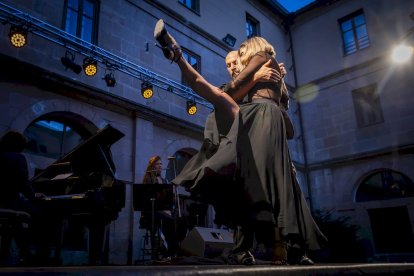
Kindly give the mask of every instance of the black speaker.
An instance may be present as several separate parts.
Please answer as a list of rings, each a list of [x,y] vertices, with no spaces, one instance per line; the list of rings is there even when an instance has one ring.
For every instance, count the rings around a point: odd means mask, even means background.
[[[198,227],[194,227],[187,235],[184,239],[181,244],[181,250],[184,255],[204,257],[210,258],[219,256],[225,248],[232,248],[234,244],[233,241],[233,234],[227,230],[221,229],[208,228]]]

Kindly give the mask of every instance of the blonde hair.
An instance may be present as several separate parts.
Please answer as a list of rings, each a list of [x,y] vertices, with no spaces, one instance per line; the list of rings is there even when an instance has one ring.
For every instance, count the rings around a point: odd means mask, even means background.
[[[276,51],[275,51],[273,46],[267,42],[264,38],[256,36],[248,39],[241,44],[239,48],[239,56],[241,64],[244,68],[247,65],[252,57],[259,52],[265,52],[272,56],[274,59],[276,56]]]

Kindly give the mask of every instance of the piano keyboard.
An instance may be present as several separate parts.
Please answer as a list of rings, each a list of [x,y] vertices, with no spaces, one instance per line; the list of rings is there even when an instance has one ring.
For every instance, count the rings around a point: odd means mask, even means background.
[[[72,194],[64,195],[48,196],[45,198],[43,199],[46,200],[54,200],[71,199],[81,199],[85,198],[85,194],[83,193],[79,194]]]

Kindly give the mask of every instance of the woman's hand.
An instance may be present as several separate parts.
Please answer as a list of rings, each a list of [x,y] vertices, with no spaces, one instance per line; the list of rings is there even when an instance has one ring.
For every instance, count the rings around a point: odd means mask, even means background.
[[[262,66],[254,75],[253,80],[255,83],[260,82],[278,82],[282,79],[283,75],[283,72],[287,73],[282,62],[282,68],[279,64],[280,69],[281,67],[282,76],[276,69],[272,68],[272,61],[270,58],[266,63],[262,65]]]

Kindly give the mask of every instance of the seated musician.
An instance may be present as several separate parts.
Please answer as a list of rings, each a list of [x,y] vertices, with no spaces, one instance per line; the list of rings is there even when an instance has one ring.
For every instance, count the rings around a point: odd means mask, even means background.
[[[0,173],[1,177],[0,190],[0,208],[4,211],[9,210],[11,215],[14,211],[16,216],[10,216],[10,220],[18,216],[25,218],[27,223],[30,217],[35,218],[37,215],[37,210],[30,204],[28,200],[32,200],[38,197],[44,197],[44,195],[39,193],[37,194],[34,193],[28,178],[28,167],[26,159],[22,152],[26,148],[27,140],[21,133],[13,131],[9,131],[0,139]],[[27,234],[24,230],[21,223],[13,223],[13,230],[14,237],[19,248],[21,261],[26,260],[28,253],[28,245]],[[6,244],[7,240],[2,237],[2,259],[6,258],[9,252],[10,244]]]
[[[177,236],[175,232],[175,221],[173,216],[170,210],[155,211],[155,219],[154,223],[155,227],[155,233],[151,233],[151,235],[155,235],[160,229],[160,236],[165,235],[165,241],[167,244],[168,249],[160,251],[164,257],[172,257],[176,255],[178,251],[178,241]],[[162,161],[160,156],[152,156],[149,160],[142,183],[145,184],[167,184],[166,179],[162,177],[161,173],[162,171]],[[142,211],[140,221],[140,227],[146,229],[151,232],[152,221],[151,220],[152,216],[151,211]]]

